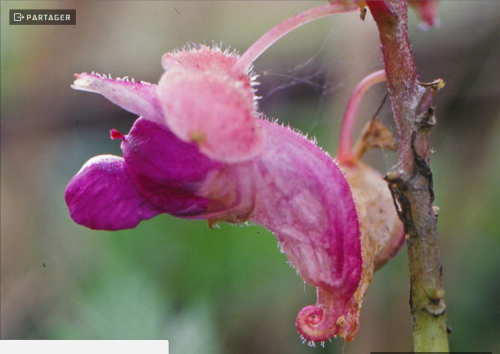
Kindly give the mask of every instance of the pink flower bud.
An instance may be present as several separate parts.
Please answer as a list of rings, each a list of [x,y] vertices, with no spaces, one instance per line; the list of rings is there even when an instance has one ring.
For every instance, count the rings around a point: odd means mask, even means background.
[[[428,29],[435,26],[439,26],[439,19],[437,14],[438,12],[438,0],[409,0],[409,5],[413,7],[423,22],[422,21],[421,28],[424,29]]]

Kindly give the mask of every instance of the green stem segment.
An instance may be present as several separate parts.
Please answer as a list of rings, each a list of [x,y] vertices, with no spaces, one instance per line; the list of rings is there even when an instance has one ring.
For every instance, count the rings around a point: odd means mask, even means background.
[[[437,219],[437,209],[432,206],[434,199],[432,176],[429,164],[429,133],[435,122],[429,97],[433,95],[432,88],[425,89],[418,84],[417,73],[409,40],[407,24],[407,1],[387,0],[383,1],[366,1],[379,29],[382,53],[394,118],[399,138],[399,163],[395,170],[388,173],[386,177],[399,215],[405,226],[405,230],[408,236],[407,240],[411,289],[410,303],[413,322],[414,346],[415,352],[449,352],[446,321],[442,271],[438,242]]]

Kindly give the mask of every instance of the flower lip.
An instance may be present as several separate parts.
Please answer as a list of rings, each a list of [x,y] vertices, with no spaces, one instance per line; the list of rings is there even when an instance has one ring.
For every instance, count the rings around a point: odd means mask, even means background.
[[[208,205],[208,199],[197,192],[210,173],[215,173],[222,168],[222,164],[211,160],[199,151],[199,149],[195,144],[183,142],[164,126],[150,121],[140,117],[134,124],[130,132],[122,142],[121,146],[128,175],[139,192],[154,205],[163,212],[178,216],[191,217],[203,217]]]
[[[140,221],[157,215],[161,212],[143,198],[136,189],[126,173],[124,159],[118,156],[102,155],[91,159],[84,164],[81,169],[70,181],[65,192],[65,199],[73,219],[77,223],[96,230],[118,230],[136,227]]]

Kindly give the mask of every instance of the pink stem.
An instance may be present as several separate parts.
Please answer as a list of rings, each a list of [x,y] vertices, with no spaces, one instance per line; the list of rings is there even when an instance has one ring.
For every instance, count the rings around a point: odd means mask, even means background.
[[[387,76],[387,83],[396,129],[398,133],[399,157],[398,167],[405,172],[411,173],[414,166],[414,155],[411,149],[415,115],[415,107],[421,99],[424,89],[418,85],[416,68],[409,40],[407,21],[407,1],[386,0],[384,1],[368,1],[367,4],[377,25],[381,42],[381,48],[385,71]]]
[[[385,70],[381,70],[371,74],[366,77],[357,85],[350,98],[345,111],[342,125],[338,151],[337,160],[339,163],[343,162],[347,162],[354,157],[353,150],[353,132],[355,124],[355,121],[361,101],[365,93],[369,88],[378,83],[386,80]]]
[[[357,4],[344,1],[336,1],[307,10],[292,17],[282,22],[273,28],[253,44],[239,59],[232,68],[229,73],[233,75],[237,75],[242,72],[246,72],[257,58],[268,48],[278,40],[291,31],[311,21],[338,13],[353,11],[360,8]]]

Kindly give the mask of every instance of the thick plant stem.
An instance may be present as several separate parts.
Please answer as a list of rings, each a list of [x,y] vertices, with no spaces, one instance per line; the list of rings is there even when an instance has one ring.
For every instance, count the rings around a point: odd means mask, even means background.
[[[379,29],[382,54],[393,113],[399,137],[399,162],[395,170],[388,173],[386,177],[399,215],[404,224],[407,238],[411,287],[410,303],[413,322],[414,348],[416,352],[449,352],[448,344],[442,272],[438,242],[437,219],[437,208],[433,207],[434,196],[431,171],[429,164],[429,133],[435,121],[431,104],[435,90],[432,86],[425,89],[419,85],[414,60],[409,41],[407,26],[407,1],[386,0],[384,1],[366,1]]]

